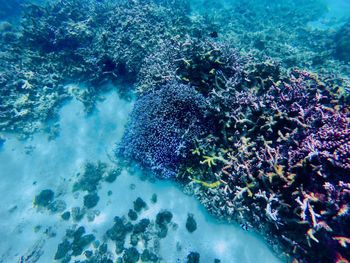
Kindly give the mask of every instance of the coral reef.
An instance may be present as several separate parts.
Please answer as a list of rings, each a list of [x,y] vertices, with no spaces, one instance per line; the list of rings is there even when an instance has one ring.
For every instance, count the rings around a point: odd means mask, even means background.
[[[110,82],[118,85],[118,91],[125,95],[137,91],[137,99],[122,141],[115,150],[117,155],[137,162],[162,178],[173,178],[184,184],[185,190],[193,193],[211,213],[225,219],[238,221],[248,228],[252,227],[263,233],[275,251],[284,253],[287,258],[303,262],[334,261],[338,259],[350,259],[349,244],[350,159],[349,32],[349,21],[338,30],[317,28],[310,24],[326,13],[326,7],[320,0],[255,1],[251,0],[237,1],[227,6],[219,3],[205,3],[206,15],[199,8],[191,12],[188,1],[150,0],[116,1],[67,0],[58,0],[40,4],[29,4],[24,7],[20,26],[3,21],[0,26],[0,131],[29,134],[37,130],[54,129],[49,123],[53,121],[60,106],[68,99],[74,97],[83,102],[89,113],[105,88],[102,84]],[[96,192],[102,180],[112,183],[120,173],[120,169],[108,167],[103,163],[89,163],[74,185],[74,191],[86,191],[83,208],[75,207],[62,215],[62,219],[78,222],[98,203],[99,198]],[[158,261],[157,256],[147,249],[140,253],[134,248],[124,248],[126,236],[130,234],[130,242],[133,246],[144,238],[148,228],[153,226],[148,219],[142,219],[134,225],[117,216],[113,226],[105,235],[115,243],[117,254],[125,253],[118,259],[135,263],[140,257]],[[84,249],[94,238],[80,229],[60,244],[56,255],[57,259],[81,255]],[[45,190],[35,198],[35,204],[57,212],[65,210],[64,204],[54,201],[54,193]],[[158,238],[166,237],[172,215],[169,211],[158,213],[155,223]],[[148,205],[141,199],[137,199],[129,213],[130,219],[137,220],[139,212]],[[86,251],[92,260],[103,260],[100,254]],[[199,262],[199,254],[193,253],[187,259],[191,262]],[[195,220],[189,216],[189,231],[195,231]],[[85,88],[68,84],[72,82],[85,84]]]
[[[158,40],[165,39],[171,42],[175,42],[184,37],[189,20],[186,15],[188,8],[186,1],[122,1],[60,0],[58,1],[48,1],[42,5],[36,4],[27,4],[23,11],[23,16],[20,27],[0,27],[7,29],[0,32],[0,42],[2,49],[0,60],[0,84],[2,88],[0,92],[0,130],[9,132],[13,131],[29,134],[37,130],[45,130],[48,123],[56,118],[56,112],[65,100],[74,97],[83,102],[88,113],[93,109],[100,93],[104,91],[103,83],[111,82],[119,84],[118,91],[126,96],[133,90],[129,87],[137,82],[139,72],[144,63],[145,58],[157,50]],[[64,85],[72,82],[83,84],[87,87],[73,87]]]
[[[349,237],[346,227],[350,220],[347,204],[349,200],[349,156],[350,152],[349,141],[350,121],[348,104],[342,104],[338,90],[332,90],[314,74],[300,70],[294,70],[286,77],[282,77],[278,66],[267,61],[252,68],[248,63],[239,82],[224,81],[221,87],[214,87],[206,98],[211,107],[210,114],[214,115],[222,125],[219,133],[211,134],[197,142],[196,146],[192,151],[193,155],[192,162],[184,165],[182,177],[191,179],[188,185],[211,212],[223,218],[237,220],[257,229],[267,235],[275,249],[280,246],[287,256],[314,261],[326,258],[331,262],[338,254],[350,258],[343,244],[336,237]]]
[[[300,69],[285,70],[292,64],[303,65],[301,61],[284,61],[276,62],[271,59],[263,60],[266,55],[241,57],[233,47],[209,37],[191,38],[177,47],[176,51],[167,57],[171,59],[175,56],[175,65],[167,66],[166,60],[155,60],[154,69],[166,69],[156,80],[160,80],[142,91],[131,117],[131,123],[135,122],[148,132],[153,131],[151,136],[145,136],[135,124],[129,124],[125,137],[122,155],[135,160],[145,167],[158,171],[150,164],[161,155],[155,163],[168,166],[173,162],[172,175],[157,172],[162,178],[176,178],[186,184],[185,189],[195,194],[210,212],[224,219],[238,221],[263,233],[273,248],[290,259],[313,261],[327,258],[330,262],[340,256],[349,258],[345,242],[350,234],[345,230],[350,218],[347,205],[349,201],[348,187],[349,183],[349,104],[348,83],[326,74],[321,77],[316,74]],[[169,123],[180,121],[179,116],[163,118],[167,114],[162,103],[156,102],[156,110],[143,99],[153,94],[159,95],[166,83],[176,86],[181,83],[204,98],[205,104],[201,103],[205,118],[211,123],[211,128],[187,137],[187,132],[180,132],[186,137],[178,137],[175,147],[157,148],[152,145],[168,141],[174,134],[157,137]],[[164,159],[163,154],[166,148],[166,156],[177,156],[178,146],[184,143],[192,147],[183,147],[181,154],[187,158],[179,159]],[[134,152],[129,152],[135,142],[131,138],[143,139]],[[158,123],[155,130],[144,124],[150,119]],[[184,110],[178,107],[167,106],[170,111]],[[310,18],[306,18],[298,26],[304,25]],[[144,117],[157,112],[152,118]],[[151,156],[152,162],[144,161]]]
[[[325,1],[319,0],[306,1],[304,0],[289,0],[281,2],[246,0],[238,2],[233,1],[229,4],[225,3],[213,6],[204,5],[203,1],[197,0],[198,6],[196,10],[199,14],[205,13],[206,17],[198,16],[198,22],[208,24],[209,21],[217,31],[220,38],[227,40],[243,52],[249,54],[253,57],[261,59],[272,58],[280,63],[285,67],[290,68],[296,66],[326,74],[335,74],[346,77],[350,74],[348,67],[342,67],[343,63],[333,60],[333,42],[334,32],[332,22],[319,21],[327,12],[327,6]],[[314,21],[318,21],[322,26],[313,25]]]

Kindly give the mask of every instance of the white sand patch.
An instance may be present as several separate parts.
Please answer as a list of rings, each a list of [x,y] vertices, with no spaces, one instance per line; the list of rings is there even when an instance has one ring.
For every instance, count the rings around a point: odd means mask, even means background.
[[[61,110],[60,117],[61,131],[59,137],[49,142],[46,134],[38,134],[30,141],[19,141],[13,136],[8,136],[4,146],[0,153],[0,234],[1,238],[0,249],[0,262],[17,262],[20,256],[34,245],[44,241],[43,247],[44,253],[37,262],[52,262],[57,246],[61,242],[66,230],[73,223],[63,221],[58,214],[51,214],[46,210],[39,212],[32,205],[33,198],[42,190],[48,188],[61,195],[57,198],[65,201],[68,209],[75,206],[82,206],[83,193],[73,195],[71,188],[77,173],[82,171],[83,164],[87,161],[109,161],[106,153],[111,153],[115,142],[121,139],[126,121],[132,105],[120,99],[115,93],[110,93],[104,101],[99,103],[97,112],[85,118],[81,103],[73,100]],[[153,220],[160,209],[169,209],[173,214],[173,222],[179,225],[176,231],[170,227],[167,237],[161,241],[160,253],[165,262],[183,262],[190,250],[201,253],[201,262],[213,262],[216,257],[225,262],[258,262],[279,262],[262,240],[253,233],[244,231],[235,225],[222,223],[212,218],[194,198],[184,195],[173,183],[161,181],[154,183],[140,180],[138,176],[123,172],[113,184],[103,183],[98,191],[101,200],[94,209],[100,212],[93,222],[88,222],[86,216],[78,225],[84,225],[88,233],[94,233],[100,241],[107,229],[111,228],[115,216],[126,215],[129,209],[133,207],[133,202],[138,196],[147,202],[149,208],[141,213],[139,219],[147,217]],[[191,234],[186,231],[185,224],[188,212],[193,214],[198,226],[198,230]],[[153,193],[157,193],[158,201],[155,205],[149,201]],[[28,146],[34,147],[31,154],[25,153]],[[55,236],[50,238],[43,232],[54,232]],[[135,184],[136,188],[132,191],[129,184]],[[179,252],[176,248],[178,242],[182,248]],[[42,226],[37,232],[33,231],[36,226]],[[113,191],[110,196],[107,191]]]

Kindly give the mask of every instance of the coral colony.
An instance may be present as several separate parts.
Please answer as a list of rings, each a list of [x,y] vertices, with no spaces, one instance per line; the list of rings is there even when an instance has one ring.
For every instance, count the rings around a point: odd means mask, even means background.
[[[230,13],[221,10],[223,17],[189,17],[190,7],[186,1],[114,1],[61,0],[49,2],[43,6],[31,4],[25,7],[21,27],[2,26],[0,41],[3,47],[0,59],[0,128],[4,131],[15,131],[27,134],[45,128],[47,121],[53,118],[60,104],[68,98],[75,97],[83,102],[89,112],[93,110],[94,104],[103,90],[101,84],[109,81],[117,83],[121,94],[135,93],[137,98],[123,140],[116,148],[116,156],[135,161],[161,178],[176,180],[188,192],[193,193],[211,213],[223,219],[238,222],[261,233],[277,254],[294,262],[350,262],[350,97],[348,80],[344,77],[348,72],[350,38],[349,21],[337,32],[306,31],[306,23],[325,12],[318,1],[299,1],[289,23],[284,24],[285,31],[270,30],[262,39],[264,19],[272,22],[281,19],[281,10],[288,8],[289,1],[280,5],[270,3],[270,12],[259,13],[253,1],[245,0],[246,9],[241,11],[235,5]],[[279,42],[282,35],[289,41],[296,31],[299,39],[307,40],[306,48],[287,52],[285,44]],[[250,34],[241,32],[252,20],[261,26]],[[118,240],[117,228],[123,223],[117,224],[107,232],[111,240]],[[86,89],[63,86],[73,80],[85,83]],[[324,39],[333,38],[333,44],[325,43],[313,47],[314,39]],[[93,207],[98,200],[92,191],[85,201]],[[288,58],[277,60],[279,50],[289,53]],[[272,54],[264,53],[268,45]],[[225,18],[232,22],[225,25]],[[131,211],[130,218],[136,217]]]
[[[325,259],[329,261],[341,257],[349,258],[348,241],[349,232],[346,226],[349,222],[350,180],[350,141],[349,106],[340,102],[343,98],[336,92],[331,91],[317,76],[303,70],[294,70],[284,77],[280,76],[278,66],[268,61],[255,65],[254,69],[246,69],[244,64],[235,52],[210,43],[207,43],[207,50],[202,50],[197,47],[191,51],[190,57],[185,57],[179,62],[178,75],[178,90],[185,84],[206,98],[198,101],[205,110],[205,122],[216,129],[205,129],[199,132],[187,127],[181,142],[175,131],[179,130],[178,123],[184,115],[187,120],[196,119],[201,111],[197,110],[195,116],[191,111],[197,104],[197,100],[193,99],[193,104],[189,109],[179,107],[181,115],[177,114],[173,107],[177,100],[183,100],[184,94],[178,92],[178,99],[166,99],[168,112],[160,102],[157,114],[158,118],[131,118],[123,143],[123,148],[127,148],[128,157],[134,155],[136,161],[140,161],[139,157],[140,141],[147,144],[150,152],[146,156],[151,159],[143,162],[150,162],[160,177],[169,178],[169,160],[162,157],[165,151],[167,155],[172,151],[172,162],[175,161],[180,170],[174,178],[186,184],[185,188],[190,188],[210,212],[222,218],[239,221],[257,229],[266,235],[269,241],[277,250],[284,251],[286,255],[300,260],[315,261]],[[151,141],[148,134],[136,128],[134,121],[150,133],[153,125],[157,125],[157,132],[153,132]],[[153,145],[160,146],[159,142],[164,141],[163,133],[167,134],[169,142],[159,150]],[[142,115],[153,114],[154,108],[146,106]],[[134,114],[141,117],[139,106],[135,105]],[[169,127],[174,127],[174,133],[169,133]],[[237,64],[230,62],[232,58],[237,59]],[[159,125],[158,121],[163,121],[165,125]],[[168,93],[174,88],[172,83]],[[187,144],[192,137],[192,145]],[[173,140],[177,145],[170,144]],[[157,100],[163,98],[158,95]]]

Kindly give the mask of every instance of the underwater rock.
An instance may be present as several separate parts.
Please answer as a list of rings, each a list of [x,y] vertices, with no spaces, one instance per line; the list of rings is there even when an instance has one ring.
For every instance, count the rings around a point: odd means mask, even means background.
[[[11,213],[15,212],[18,208],[18,207],[19,206],[15,205],[13,206],[9,209],[8,210],[9,213]]]
[[[196,252],[190,252],[187,257],[187,263],[199,263],[200,261],[200,254]]]
[[[81,238],[84,233],[85,235],[86,230],[85,232],[85,227],[81,226],[76,230],[75,230],[72,237],[75,239],[73,240],[77,240]]]
[[[105,181],[109,183],[111,183],[115,181],[117,177],[121,174],[122,170],[121,168],[114,168],[116,169],[111,169],[104,178]]]
[[[115,251],[117,255],[118,253],[118,255],[122,253],[124,250],[124,245],[125,241],[124,240],[120,241],[118,239],[115,243]]]
[[[133,233],[136,233],[137,234],[145,232],[150,223],[150,220],[145,218],[143,219],[141,219],[139,223],[135,224],[133,229]]]
[[[95,207],[98,203],[100,198],[99,197],[97,194],[98,193],[91,193],[84,196],[84,206],[89,209]]]
[[[89,244],[95,240],[95,236],[92,234],[89,234],[82,236],[78,238],[74,238],[74,240],[72,244],[72,254],[73,256],[77,256],[82,254],[85,247],[89,245]]]
[[[99,251],[98,249],[99,253],[104,254],[108,251],[108,245],[105,243],[103,243],[103,244],[99,246]]]
[[[125,225],[125,230],[127,233],[132,232],[134,227],[132,223],[131,222],[127,222]]]
[[[101,252],[96,250],[94,251],[88,250],[84,252],[85,257],[89,260],[79,261],[76,262],[88,263],[111,263],[116,262],[118,261],[113,261],[111,256],[107,251],[105,252]]]
[[[158,197],[156,196],[158,195],[154,193],[153,195],[152,193],[151,202],[153,204],[157,203]]]
[[[213,38],[217,38],[218,36],[218,32],[216,31],[211,31],[213,32],[209,33],[209,36]]]
[[[186,222],[186,228],[190,233],[194,232],[197,228],[197,224],[194,218],[194,215],[192,214],[188,214],[188,216]]]
[[[139,261],[140,255],[137,249],[133,247],[126,249],[123,256],[124,263],[135,263]]]
[[[167,210],[163,210],[156,215],[156,225],[158,229],[158,234],[157,234],[159,238],[165,238],[168,232],[168,225],[171,221],[173,216],[171,212]]]
[[[66,221],[67,221],[70,219],[71,213],[69,211],[65,211],[67,212],[64,212],[61,216],[62,219]]]
[[[164,225],[165,226],[161,226],[158,231],[157,236],[160,238],[165,238],[167,236],[168,230],[168,226]]]
[[[132,233],[130,237],[130,244],[133,246],[137,246],[138,242],[139,242],[139,238],[137,234],[133,233]]]
[[[39,195],[35,196],[34,203],[35,206],[42,207],[47,207],[51,204],[54,199],[54,192],[50,189],[45,189],[40,192]]]
[[[54,201],[48,205],[48,210],[49,210],[53,213],[60,213],[64,211],[66,209],[67,205],[65,201],[61,200],[56,200]]]
[[[79,207],[74,207],[71,209],[71,213],[72,219],[76,222],[78,222],[83,219],[84,216],[86,212],[85,209],[83,209]]]
[[[58,260],[64,258],[71,249],[71,245],[69,241],[68,240],[64,240],[63,242],[58,245],[57,251],[54,257],[55,260]]]
[[[61,259],[60,263],[61,262],[70,262],[71,256],[76,257],[83,255],[90,260],[83,262],[90,263],[95,263],[110,262],[107,244],[103,244],[99,246],[100,242],[97,240],[93,234],[85,234],[85,226],[81,226],[76,229],[72,228],[66,230],[66,235],[64,241],[58,245],[58,248],[55,256],[55,260]],[[91,243],[95,250],[88,250],[84,251]],[[73,240],[70,242],[67,240]]]
[[[90,250],[86,250],[88,251],[84,251],[84,256],[89,259],[90,258],[93,256],[93,252]]]
[[[107,163],[99,162],[96,164],[88,162],[85,165],[83,174],[81,175],[79,179],[73,186],[73,191],[81,190],[85,191],[92,192],[96,191],[99,184],[103,177],[103,175],[106,171],[107,167]]]
[[[112,240],[117,241],[124,242],[128,230],[124,224],[122,219],[119,217],[115,217],[114,219],[114,223],[113,227],[106,232],[107,236]]]
[[[161,227],[170,223],[172,219],[173,216],[171,212],[167,210],[164,210],[160,212],[156,215],[156,224],[160,227]]]
[[[7,31],[11,31],[12,29],[13,28],[11,23],[7,21],[1,21],[0,24],[0,34],[2,34],[2,33]]]
[[[141,257],[142,262],[158,262],[158,258],[157,255],[156,255],[148,250],[149,249],[146,249],[142,252]]]
[[[93,222],[95,219],[96,215],[100,214],[99,213],[99,211],[97,210],[91,210],[91,209],[86,212],[86,217],[88,221],[89,222]]]
[[[136,212],[134,210],[130,209],[129,208],[128,217],[131,218],[129,219],[133,221],[137,220],[138,216]]]
[[[139,197],[133,202],[134,208],[134,210],[137,212],[141,212],[142,209],[147,207],[147,205],[143,199]]]

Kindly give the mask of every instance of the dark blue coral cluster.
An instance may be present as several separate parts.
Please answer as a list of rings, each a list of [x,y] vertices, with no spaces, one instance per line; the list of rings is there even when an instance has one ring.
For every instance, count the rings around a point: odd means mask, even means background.
[[[210,132],[210,127],[208,121],[205,116],[206,104],[204,96],[191,87],[180,83],[168,83],[159,89],[151,92],[140,97],[136,102],[122,142],[118,147],[117,152],[122,156],[136,160],[145,167],[151,169],[160,176],[166,178],[175,178],[181,163],[186,158],[194,140],[202,134]]]

